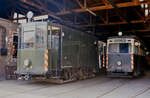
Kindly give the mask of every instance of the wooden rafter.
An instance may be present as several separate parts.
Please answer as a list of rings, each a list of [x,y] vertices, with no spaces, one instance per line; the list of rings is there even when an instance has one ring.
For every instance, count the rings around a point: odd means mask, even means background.
[[[97,25],[101,26],[114,25],[127,24],[129,23],[123,21],[121,22],[112,22],[99,24],[95,24],[85,25],[81,25],[79,26],[86,27],[91,27]],[[142,23],[146,20],[133,20],[129,22],[133,23],[132,24]]]
[[[131,0],[135,3],[138,3],[140,1],[138,0]]]
[[[145,22],[146,22],[150,19],[150,15],[146,17]]]
[[[119,15],[119,17],[123,22],[127,22],[117,11],[116,13],[118,17]]]
[[[108,24],[109,22],[109,10],[106,10],[106,19],[105,24]]]
[[[136,2],[130,2],[120,3],[116,4],[117,6],[117,7],[121,8],[125,7],[138,6],[142,4],[150,4],[150,1],[143,1],[145,2],[140,2],[134,3]],[[112,9],[114,8],[110,5],[106,5],[108,6],[104,5],[102,6],[92,7],[88,8],[89,10],[94,11],[104,10],[108,9]],[[82,8],[79,9],[75,9],[72,11],[79,13],[83,12],[87,12],[88,11]],[[72,14],[68,11],[64,11],[56,13],[56,15],[61,15]]]
[[[102,26],[109,25],[117,25],[124,24],[128,24],[128,23],[123,21],[121,22],[110,22],[107,24],[98,24]],[[129,22],[133,23],[131,24],[142,23],[146,20],[134,20]]]
[[[87,8],[87,0],[84,0],[84,8]]]
[[[105,23],[106,23],[106,21],[101,15],[97,16]]]
[[[124,22],[128,22],[123,18],[125,17],[122,17],[118,11],[115,11],[117,15],[118,17],[119,15],[119,18]],[[103,0],[103,1],[105,4],[106,5],[111,5],[107,0]]]
[[[149,4],[147,10],[148,8],[148,15],[145,19],[146,22],[150,20],[150,6]]]
[[[102,1],[106,6],[110,4],[109,3],[107,0],[102,0]]]
[[[75,0],[81,8],[85,8],[84,7],[79,0]]]
[[[144,15],[143,17],[139,12],[140,11],[137,11],[134,7],[133,9],[141,19],[144,19]]]

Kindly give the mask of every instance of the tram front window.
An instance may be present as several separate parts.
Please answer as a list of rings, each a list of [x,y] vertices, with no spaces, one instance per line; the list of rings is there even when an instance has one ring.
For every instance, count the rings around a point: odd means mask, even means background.
[[[129,43],[113,43],[109,44],[108,52],[111,53],[130,53],[131,51],[131,44]]]
[[[26,31],[28,32],[24,32],[24,48],[33,48],[34,46],[34,39],[35,33],[31,31]]]
[[[127,43],[121,43],[119,49],[120,47],[120,53],[128,53],[129,51],[129,44]]]

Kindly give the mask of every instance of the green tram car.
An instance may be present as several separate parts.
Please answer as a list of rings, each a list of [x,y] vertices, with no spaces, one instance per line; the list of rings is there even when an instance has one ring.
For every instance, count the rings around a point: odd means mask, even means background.
[[[85,79],[94,76],[98,65],[97,62],[97,47],[95,44],[96,40],[97,41],[96,37],[90,35],[80,31],[58,24],[47,22],[28,22],[30,23],[25,23],[20,25],[18,31],[19,29],[18,44],[18,62],[17,73],[20,79],[28,80],[30,79],[39,80],[51,80],[52,82],[59,81],[59,83],[82,79]]]
[[[108,77],[135,77],[141,75],[144,71],[145,67],[147,63],[146,62],[146,57],[145,59],[146,53],[145,46],[141,40],[135,36],[115,36],[117,37],[112,37],[108,38],[107,43],[106,61],[106,63],[107,73]]]

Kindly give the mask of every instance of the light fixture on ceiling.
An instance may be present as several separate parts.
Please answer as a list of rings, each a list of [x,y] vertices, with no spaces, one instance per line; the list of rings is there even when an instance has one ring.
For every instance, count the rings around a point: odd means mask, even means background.
[[[97,16],[95,13],[87,8],[86,7],[86,11],[87,11],[92,14],[92,15]]]

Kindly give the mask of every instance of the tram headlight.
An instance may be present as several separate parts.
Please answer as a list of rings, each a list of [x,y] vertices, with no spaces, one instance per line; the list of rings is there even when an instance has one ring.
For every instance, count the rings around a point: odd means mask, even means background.
[[[119,67],[121,65],[121,61],[118,61],[117,64]]]
[[[25,59],[24,61],[24,65],[25,67],[29,67],[30,65],[30,60],[29,59]]]

